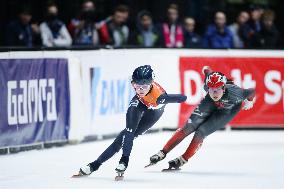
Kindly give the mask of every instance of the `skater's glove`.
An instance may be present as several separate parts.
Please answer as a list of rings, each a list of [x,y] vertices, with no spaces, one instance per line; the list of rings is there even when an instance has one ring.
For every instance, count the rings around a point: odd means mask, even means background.
[[[185,101],[186,101],[187,97],[187,96],[180,94],[167,94],[165,93],[158,97],[157,102],[157,104],[161,104],[176,103],[181,103]]]
[[[213,72],[211,68],[208,66],[204,66],[202,69],[202,73],[206,76]]]
[[[244,100],[244,104],[242,109],[244,110],[248,110],[252,108],[256,100],[255,97],[254,97],[252,101],[250,101],[246,99]]]

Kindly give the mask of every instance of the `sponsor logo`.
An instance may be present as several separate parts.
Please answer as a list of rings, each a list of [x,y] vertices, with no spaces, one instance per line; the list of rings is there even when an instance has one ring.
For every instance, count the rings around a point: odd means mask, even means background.
[[[92,107],[92,111],[93,119],[97,114],[102,116],[120,114],[125,113],[129,106],[138,106],[138,101],[134,101],[129,104],[130,101],[135,94],[135,92],[131,84],[127,78],[121,78],[113,79],[109,77],[102,77],[106,74],[101,73],[104,71],[99,67],[91,68],[91,89]]]
[[[26,124],[31,123],[42,122],[46,119],[48,121],[55,121],[57,118],[56,102],[55,79],[38,79],[40,80],[34,79],[36,80],[31,80],[9,81],[7,83],[8,93],[7,97],[8,97],[7,103],[8,115],[8,125]]]

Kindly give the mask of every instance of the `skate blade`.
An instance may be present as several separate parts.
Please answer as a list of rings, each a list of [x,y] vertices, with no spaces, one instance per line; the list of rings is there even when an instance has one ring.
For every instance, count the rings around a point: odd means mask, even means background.
[[[124,176],[116,176],[115,179],[115,181],[122,181],[124,178]]]
[[[120,171],[117,171],[117,176],[115,177],[115,181],[120,181],[124,179],[124,172]]]
[[[77,174],[75,174],[70,177],[72,178],[76,178],[85,177],[89,175],[83,175],[79,173]]]
[[[174,172],[182,170],[179,168],[178,169],[172,168],[168,168],[166,169],[162,169],[162,172]]]
[[[144,167],[145,168],[155,165],[155,163],[151,163],[147,165]]]

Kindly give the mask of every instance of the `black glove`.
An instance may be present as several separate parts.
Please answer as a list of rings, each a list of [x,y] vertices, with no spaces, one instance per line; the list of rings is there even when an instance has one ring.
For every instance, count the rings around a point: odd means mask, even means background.
[[[167,94],[165,93],[158,97],[157,102],[157,104],[161,104],[174,103],[181,103],[185,101],[186,101],[187,97],[187,96],[180,94]]]

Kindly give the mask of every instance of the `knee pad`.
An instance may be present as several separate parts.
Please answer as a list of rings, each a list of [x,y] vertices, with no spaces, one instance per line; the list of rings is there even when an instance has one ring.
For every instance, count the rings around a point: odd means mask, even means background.
[[[195,133],[194,137],[199,138],[197,139],[203,140],[206,136],[205,132],[201,129],[198,129]]]
[[[182,129],[182,130],[186,136],[192,133],[195,129],[194,125],[191,123],[187,123]]]

